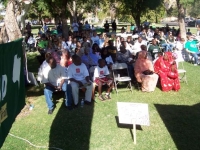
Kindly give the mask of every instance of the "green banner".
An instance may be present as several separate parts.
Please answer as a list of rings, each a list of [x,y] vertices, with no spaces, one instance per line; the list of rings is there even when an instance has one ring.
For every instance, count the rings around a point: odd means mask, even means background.
[[[6,137],[7,136],[12,125],[15,120],[16,116],[18,115],[25,104],[25,95],[24,74],[24,69],[22,45],[22,40],[24,39],[21,39],[5,44],[0,44],[0,148],[1,148]]]

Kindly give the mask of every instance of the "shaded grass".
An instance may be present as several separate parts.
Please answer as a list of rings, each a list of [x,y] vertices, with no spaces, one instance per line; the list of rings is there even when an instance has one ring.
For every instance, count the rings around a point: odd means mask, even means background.
[[[37,145],[58,147],[67,150],[86,150],[90,149],[95,150],[120,150],[124,149],[145,150],[172,150],[181,149],[194,150],[199,146],[198,142],[200,129],[198,128],[199,122],[199,109],[200,77],[200,71],[199,66],[196,67],[191,64],[185,62],[184,65],[187,72],[188,85],[181,83],[181,90],[178,92],[163,92],[157,88],[153,93],[144,93],[136,89],[135,88],[132,95],[130,91],[124,92],[119,92],[118,96],[114,91],[112,94],[112,101],[101,102],[96,99],[96,103],[91,106],[80,107],[72,111],[67,111],[64,106],[63,101],[63,96],[55,95],[54,98],[57,107],[52,115],[47,115],[47,109],[44,96],[42,94],[42,87],[29,87],[27,90],[27,99],[31,99],[31,100],[35,107],[29,114],[16,120],[10,132],[26,139]],[[130,131],[130,127],[126,128],[121,128],[117,126],[116,117],[118,115],[116,102],[132,102],[147,103],[149,104],[150,126],[141,126],[142,130],[137,130],[137,144],[134,145]],[[8,136],[1,150],[37,150],[37,148],[33,147],[21,140]],[[29,61],[28,66],[31,71],[37,72],[37,63],[35,59],[35,53],[27,55],[29,56]],[[194,135],[194,128],[196,133]]]

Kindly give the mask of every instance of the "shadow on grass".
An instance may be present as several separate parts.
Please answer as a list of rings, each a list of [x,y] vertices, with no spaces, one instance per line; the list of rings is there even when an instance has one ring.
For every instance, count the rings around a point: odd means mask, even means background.
[[[51,126],[49,141],[49,147],[55,147],[60,148],[64,150],[89,150],[90,141],[91,127],[91,126],[93,115],[94,104],[89,105],[91,106],[85,105],[83,107],[79,107],[75,109],[70,111],[65,108],[64,102],[58,111],[54,120]]]
[[[116,123],[118,128],[125,128],[129,129],[130,133],[132,139],[134,140],[133,133],[132,128],[133,130],[133,125],[129,124],[123,124],[119,123],[119,117],[117,116],[115,116]],[[136,130],[142,130],[142,129],[140,125],[136,125]]]
[[[37,61],[37,57],[39,54],[35,52],[36,53],[34,53],[30,52],[32,53],[27,53],[27,57],[28,61],[27,64],[29,73],[30,72],[37,73],[38,71],[38,69],[40,66],[39,62]]]
[[[54,120],[51,125],[50,133],[49,138],[49,147],[55,147],[60,148],[64,150],[89,150],[90,138],[91,130],[91,126],[93,115],[94,103],[90,106],[84,105],[83,109],[80,106],[76,109],[70,111],[65,108],[65,104],[63,103],[61,107],[59,109],[56,115]],[[28,68],[29,72],[33,72],[35,75],[38,71],[39,66],[39,63],[37,60],[38,53],[32,53],[32,52],[28,54]],[[35,97],[39,96],[44,95],[44,89],[43,85],[38,86],[38,87],[30,85],[26,88],[26,93],[27,97]],[[59,93],[53,93],[53,99],[54,103],[57,103],[57,100],[64,96],[64,93],[57,92]],[[83,93],[80,92],[80,98],[83,98]],[[47,126],[49,126],[48,123]]]
[[[44,86],[45,85],[41,84],[38,86],[32,85],[30,84],[26,86],[26,96],[29,97],[37,97],[43,95],[44,95],[44,91],[43,88],[44,90]]]
[[[199,150],[200,148],[200,141],[199,143],[200,135],[200,128],[199,130],[200,124],[200,103],[192,106],[176,105],[167,105],[155,104],[155,106],[170,134],[174,141],[174,142],[179,150]]]

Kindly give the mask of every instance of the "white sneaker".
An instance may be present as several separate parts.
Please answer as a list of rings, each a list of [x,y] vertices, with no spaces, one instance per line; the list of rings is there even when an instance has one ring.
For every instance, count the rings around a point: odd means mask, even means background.
[[[194,64],[194,66],[197,66],[197,64]]]

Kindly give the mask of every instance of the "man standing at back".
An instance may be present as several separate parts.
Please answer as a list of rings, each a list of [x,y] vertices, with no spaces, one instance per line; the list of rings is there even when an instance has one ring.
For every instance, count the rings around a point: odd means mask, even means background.
[[[84,103],[89,105],[91,102],[92,94],[93,84],[90,82],[89,77],[89,73],[87,68],[85,64],[82,63],[80,57],[76,55],[73,55],[72,58],[73,64],[70,65],[68,69],[68,75],[72,89],[72,94],[74,101],[75,106],[78,106],[79,98],[79,88],[83,87],[86,88]]]
[[[107,20],[106,19],[106,23],[104,25],[105,32],[109,32],[109,24]]]
[[[48,29],[48,25],[47,27],[46,23],[44,23],[43,28],[44,33],[46,33]]]
[[[72,25],[72,29],[73,29],[74,36],[77,36],[78,31],[79,27],[79,26],[76,20],[75,19]]]
[[[116,28],[117,28],[115,20],[112,22],[112,32],[116,32]]]
[[[30,36],[31,32],[31,26],[29,21],[28,24],[27,23],[26,27],[27,32]]]

